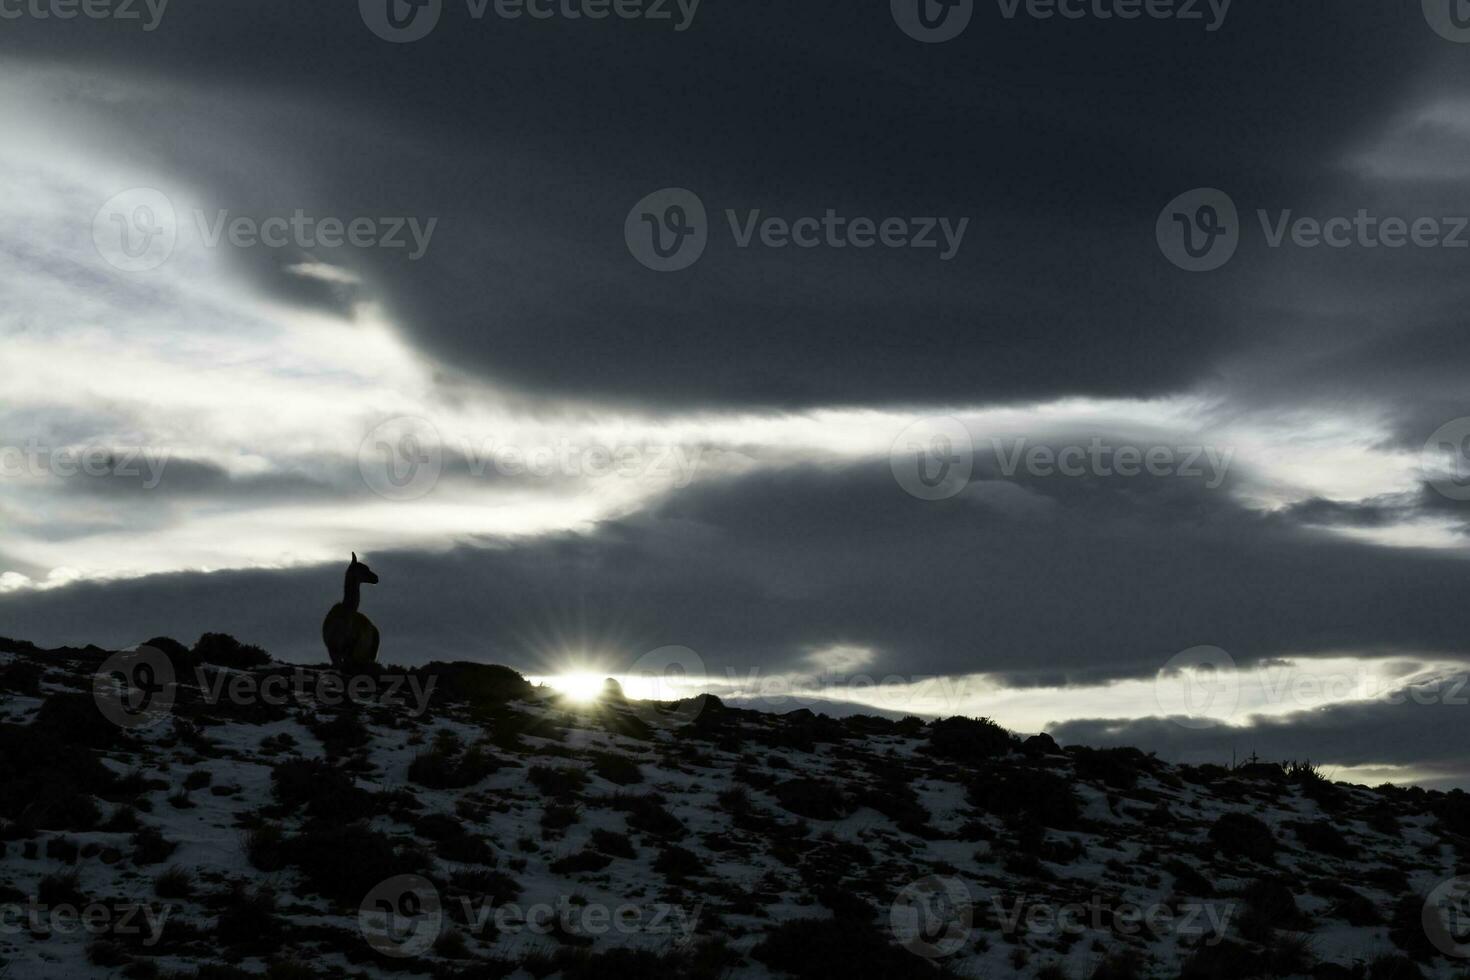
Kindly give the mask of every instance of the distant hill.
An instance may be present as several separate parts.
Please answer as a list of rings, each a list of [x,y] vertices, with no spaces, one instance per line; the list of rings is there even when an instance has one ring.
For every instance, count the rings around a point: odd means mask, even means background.
[[[274,663],[264,651],[212,633],[190,647],[162,637],[132,655],[90,648],[48,651],[0,639],[0,976],[182,978],[436,977],[835,977],[1238,978],[1274,976],[1382,979],[1470,976],[1469,940],[1446,910],[1465,901],[1453,879],[1470,857],[1470,799],[1463,794],[1332,784],[1309,765],[1173,766],[1133,749],[1061,748],[1045,735],[1022,739],[985,720],[755,712],[708,696],[667,703],[628,701],[613,684],[597,702],[571,703],[506,668],[458,662],[344,678],[328,670]]]

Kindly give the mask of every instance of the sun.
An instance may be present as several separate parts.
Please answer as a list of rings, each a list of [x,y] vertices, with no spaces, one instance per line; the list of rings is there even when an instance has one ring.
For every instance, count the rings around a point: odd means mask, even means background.
[[[545,680],[548,685],[573,701],[588,702],[595,700],[602,692],[604,684],[604,676],[598,673],[582,671],[574,671],[551,676]]]

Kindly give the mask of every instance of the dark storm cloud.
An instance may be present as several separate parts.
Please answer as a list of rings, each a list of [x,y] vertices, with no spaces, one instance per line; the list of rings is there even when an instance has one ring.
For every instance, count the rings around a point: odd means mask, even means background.
[[[1152,674],[1179,650],[1206,644],[1225,648],[1243,665],[1282,655],[1354,651],[1462,651],[1470,565],[1451,554],[1361,544],[1243,509],[1221,490],[1187,478],[981,480],[951,500],[928,503],[907,496],[881,464],[837,468],[805,467],[692,486],[639,516],[600,525],[594,532],[432,554],[403,552],[369,556],[382,581],[365,605],[385,635],[384,658],[401,663],[453,656],[501,661],[535,672],[559,652],[608,651],[629,664],[642,652],[673,643],[695,649],[715,672],[792,669],[814,650],[837,643],[874,648],[878,657],[865,674],[915,676],[990,671],[1017,685],[1075,683]],[[340,589],[340,567],[168,576],[0,598],[0,631],[43,642],[129,643],[156,633],[226,629],[285,656],[316,658],[318,620]]]
[[[106,102],[114,139],[201,183],[215,205],[239,212],[439,216],[432,248],[418,263],[387,251],[323,255],[356,266],[419,345],[457,366],[535,392],[654,405],[792,405],[1040,399],[1062,394],[1147,395],[1192,387],[1246,341],[1269,257],[1252,248],[1213,276],[1188,276],[1163,261],[1152,239],[1155,215],[1174,194],[1197,185],[1220,185],[1245,202],[1298,198],[1336,176],[1344,140],[1397,103],[1407,75],[1442,46],[1415,9],[1317,3],[1236,5],[1218,32],[1180,21],[1009,21],[983,3],[966,35],[945,45],[916,45],[895,28],[886,6],[703,4],[688,31],[648,22],[473,21],[451,1],[436,32],[417,44],[388,45],[368,33],[354,5],[173,4],[157,31],[88,20],[7,23],[0,53],[166,80],[144,99]],[[792,218],[836,209],[846,217],[970,216],[972,225],[953,262],[922,250],[736,249],[725,229],[724,208]],[[624,215],[643,194],[672,184],[697,190],[715,220],[709,252],[687,272],[659,276],[634,263],[621,240]],[[341,310],[343,293],[282,272],[286,259],[255,250],[240,258],[261,283],[295,300]]]

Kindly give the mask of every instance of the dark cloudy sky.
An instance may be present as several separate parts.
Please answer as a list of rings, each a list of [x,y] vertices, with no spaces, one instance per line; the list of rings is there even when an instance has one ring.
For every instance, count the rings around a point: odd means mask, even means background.
[[[664,3],[668,17],[522,17],[443,0],[431,32],[407,44],[378,37],[387,4],[179,1],[65,20],[30,0],[0,19],[0,448],[0,636],[113,646],[223,629],[292,660],[322,660],[318,627],[355,549],[383,578],[365,600],[391,662],[462,658],[507,662],[532,674],[621,673],[666,646],[692,650],[712,687],[734,697],[794,687],[889,710],[990,714],[1017,728],[1219,762],[1234,752],[1313,757],[1351,777],[1470,784],[1470,690],[1454,693],[1470,652],[1469,476],[1470,48],[1434,4],[1196,3],[1189,17],[1102,18],[1118,1],[1067,5],[1083,16],[1041,18],[979,0],[958,37],[922,44],[900,29],[905,3]],[[936,249],[820,237],[811,248],[738,240],[749,220],[826,217],[914,232],[932,225]],[[639,262],[644,208],[656,224],[691,193],[705,212],[697,261],[665,273]],[[1176,234],[1221,202],[1230,260],[1209,272],[1181,269]],[[1179,655],[1231,665],[1225,700],[1179,706]],[[950,482],[913,483],[936,434],[949,435]],[[363,227],[358,243],[333,246],[323,220]],[[1153,451],[1157,466],[1120,476],[1118,462]],[[283,230],[298,217],[279,245],[227,230]],[[1071,454],[1071,476],[1025,453]],[[1336,245],[1318,244],[1304,218],[1335,228]]]

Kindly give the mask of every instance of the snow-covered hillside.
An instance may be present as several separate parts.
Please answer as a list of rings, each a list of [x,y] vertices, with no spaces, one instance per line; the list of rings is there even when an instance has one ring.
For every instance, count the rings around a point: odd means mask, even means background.
[[[983,721],[761,714],[704,698],[665,704],[627,702],[615,688],[594,702],[570,702],[502,667],[450,663],[354,679],[348,694],[336,673],[272,663],[260,652],[212,634],[190,649],[164,639],[123,657],[97,649],[48,651],[0,639],[0,977],[39,977],[603,977],[932,976],[1074,978],[1295,976],[1393,978],[1470,976],[1470,936],[1457,930],[1470,812],[1465,795],[1333,784],[1304,766],[1174,767],[1132,750],[1060,749],[1043,735],[1022,741]]]

